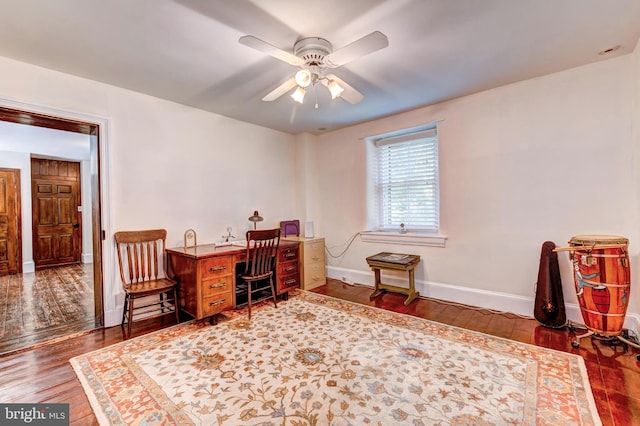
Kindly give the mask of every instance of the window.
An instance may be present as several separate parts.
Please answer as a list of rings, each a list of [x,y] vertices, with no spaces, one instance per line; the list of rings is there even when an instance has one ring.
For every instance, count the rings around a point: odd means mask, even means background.
[[[371,177],[370,188],[374,201],[368,205],[374,209],[372,216],[377,231],[400,231],[402,226],[408,232],[423,231],[434,233],[439,232],[439,193],[438,170],[438,139],[435,125],[425,126],[367,139],[371,142]]]

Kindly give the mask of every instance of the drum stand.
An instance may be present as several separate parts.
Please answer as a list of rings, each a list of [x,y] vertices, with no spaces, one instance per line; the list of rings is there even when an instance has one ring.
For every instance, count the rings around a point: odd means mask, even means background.
[[[576,334],[575,339],[571,343],[572,348],[580,348],[579,340],[586,337],[593,336],[599,340],[610,346],[615,346],[617,342],[621,342],[624,345],[628,345],[638,349],[640,349],[640,344],[636,342],[631,340],[627,330],[623,329],[620,335],[610,336],[605,336],[597,333],[592,330],[588,329],[586,333],[579,335]],[[576,329],[576,325],[570,321],[568,323],[568,327],[570,331],[575,333]],[[637,358],[640,362],[640,355],[637,355]],[[580,328],[587,328],[580,324]]]

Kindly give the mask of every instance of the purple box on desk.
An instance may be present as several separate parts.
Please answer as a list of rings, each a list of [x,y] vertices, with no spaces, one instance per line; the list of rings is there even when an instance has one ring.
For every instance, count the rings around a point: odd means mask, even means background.
[[[287,221],[281,221],[280,224],[281,232],[281,236],[285,237],[289,235],[293,235],[298,236],[300,235],[300,224],[299,220],[291,220]]]

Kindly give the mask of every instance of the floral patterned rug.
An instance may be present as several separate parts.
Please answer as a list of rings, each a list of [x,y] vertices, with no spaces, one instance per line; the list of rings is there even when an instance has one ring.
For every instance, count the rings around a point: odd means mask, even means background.
[[[537,347],[298,290],[275,308],[267,303],[255,311],[250,322],[243,312],[233,312],[213,327],[207,322],[189,322],[136,338],[72,359],[71,363],[84,388],[100,424],[175,425],[499,425],[600,425],[583,359],[579,356]]]

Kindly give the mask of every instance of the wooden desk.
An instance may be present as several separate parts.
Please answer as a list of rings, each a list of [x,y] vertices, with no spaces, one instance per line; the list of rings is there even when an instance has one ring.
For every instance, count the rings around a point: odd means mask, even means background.
[[[391,291],[405,294],[408,296],[404,303],[405,306],[409,305],[415,298],[419,296],[419,293],[415,292],[415,277],[414,270],[420,261],[420,255],[414,255],[400,254],[383,252],[366,258],[367,262],[374,272],[375,276],[375,287],[373,292],[370,296],[370,300],[374,298],[386,291]],[[408,271],[409,277],[409,288],[405,288],[381,283],[380,274],[380,269]]]
[[[178,303],[180,309],[196,319],[211,317],[226,310],[234,309],[243,304],[236,301],[236,289],[237,275],[244,270],[237,270],[236,266],[245,262],[246,248],[237,246],[227,246],[217,247],[213,244],[208,244],[185,248],[171,248],[166,250],[168,267],[168,275],[179,282]],[[289,291],[300,286],[299,259],[299,242],[281,240],[277,254],[275,282],[277,295],[286,297]]]

